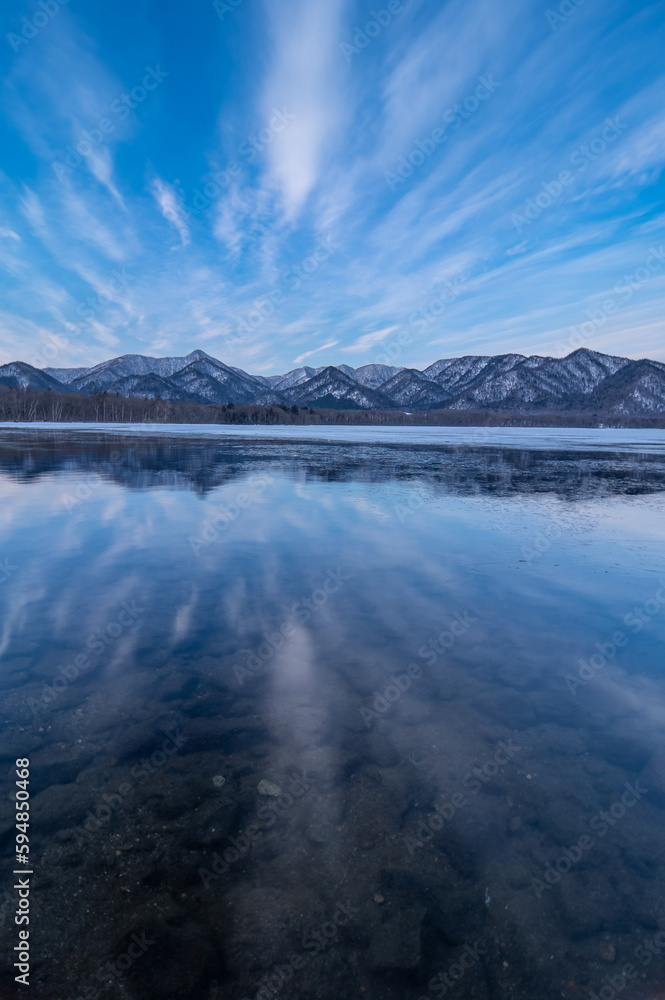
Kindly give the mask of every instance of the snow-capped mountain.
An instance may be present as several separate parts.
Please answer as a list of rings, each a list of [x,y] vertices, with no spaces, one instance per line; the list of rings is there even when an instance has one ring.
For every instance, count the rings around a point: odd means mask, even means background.
[[[221,364],[200,350],[195,350],[185,357],[153,358],[141,355],[124,355],[101,363],[75,377],[71,382],[81,388],[88,387],[100,388],[108,385],[120,378],[127,376],[155,374],[164,377],[169,377],[194,362],[210,360],[216,364]]]
[[[311,378],[288,389],[285,394],[291,402],[312,407],[370,409],[390,409],[394,405],[391,399],[377,391],[363,386],[345,372],[336,367],[328,366]]]
[[[381,385],[381,392],[388,396],[395,403],[401,406],[407,406],[411,409],[433,409],[445,407],[452,396],[434,382],[415,369],[404,369],[398,372]]]
[[[402,370],[401,368],[380,364],[369,364],[358,368],[354,370],[345,365],[337,366],[345,371],[360,384],[370,388],[376,389],[383,385],[392,377]]]
[[[634,361],[581,348],[562,358],[510,354],[494,356],[468,356],[438,360],[422,371],[373,363],[355,369],[348,365],[317,367],[301,366],[281,375],[257,376],[228,365],[198,349],[183,357],[152,358],[140,355],[126,355],[106,361],[89,369],[35,368],[20,361],[0,366],[0,385],[45,390],[94,394],[105,392],[122,396],[221,404],[297,405],[317,408],[428,411],[439,409],[475,411],[486,410],[520,413],[596,413],[600,415],[635,416],[665,413],[665,364],[648,360]]]
[[[56,392],[65,392],[70,391],[65,384],[54,378],[44,370],[37,369],[32,366],[22,362],[13,362],[0,367],[0,385],[11,387],[32,388],[42,390],[50,390]]]
[[[590,403],[597,408],[602,404],[608,412],[619,415],[633,415],[637,413],[665,413],[665,365],[647,360],[638,361],[628,361],[595,388],[589,398]]]
[[[271,388],[278,390],[285,390],[293,387],[312,378],[316,375],[323,371],[325,367],[313,368],[307,366],[294,369],[285,375],[272,376],[268,378]]]

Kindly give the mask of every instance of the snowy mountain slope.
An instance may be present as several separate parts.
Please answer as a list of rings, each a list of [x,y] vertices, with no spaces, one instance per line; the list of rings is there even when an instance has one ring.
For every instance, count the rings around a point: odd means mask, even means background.
[[[344,372],[330,365],[311,378],[285,391],[285,396],[294,403],[314,407],[350,408],[367,409],[388,409],[394,406],[390,398],[374,390],[365,388]]]
[[[193,362],[175,373],[169,378],[169,382],[179,389],[204,402],[222,404],[229,402],[238,403],[250,402],[260,393],[265,391],[266,387],[243,373],[239,375],[226,366],[206,360]]]
[[[69,391],[66,386],[42,370],[37,369],[23,362],[11,362],[11,363],[0,366],[0,385],[13,386],[24,388],[28,387],[43,390],[49,390],[61,393]]]
[[[659,362],[627,359],[581,348],[562,358],[513,354],[439,359],[423,371],[374,363],[355,369],[348,365],[318,367],[302,366],[279,376],[255,376],[228,365],[197,349],[184,357],[152,358],[141,355],[126,355],[103,362],[90,369],[37,369],[20,361],[0,366],[0,385],[50,389],[55,392],[114,393],[124,395],[219,404],[230,402],[339,408],[432,410],[436,409],[491,410],[520,413],[566,412],[601,412],[636,415],[663,412],[665,393],[665,366]]]
[[[435,382],[424,377],[423,374],[414,369],[404,369],[400,371],[381,386],[381,392],[399,405],[419,409],[433,409],[443,407],[450,400],[450,394],[446,392]]]
[[[84,367],[76,368],[52,368],[48,367],[41,370],[63,384],[68,384],[76,378],[88,372],[90,370]]]
[[[447,361],[438,361],[424,370],[423,375],[427,378],[437,382],[442,388],[450,392],[459,391],[463,388],[479,374],[492,359],[488,356],[465,356]]]
[[[584,394],[591,393],[608,375],[612,375],[628,363],[628,359],[605,355],[582,348],[561,359],[543,358],[536,368],[545,385],[551,386],[552,391]]]
[[[185,357],[153,358],[141,355],[124,355],[101,363],[89,369],[83,374],[72,380],[70,384],[79,389],[94,390],[102,390],[118,379],[126,376],[155,374],[164,377],[170,376],[193,362],[207,360],[221,365],[203,351],[195,350]]]
[[[383,364],[370,364],[356,368],[354,377],[358,383],[369,388],[377,389],[394,376],[398,374],[403,369],[400,367],[396,367]]]
[[[281,376],[276,376],[272,378],[271,384],[272,388],[281,391],[291,388],[310,379],[322,371],[323,367],[315,368],[304,366],[295,369]]]
[[[587,399],[587,409],[595,411],[624,416],[642,415],[644,413],[665,414],[665,364],[648,360],[630,361],[601,383]]]
[[[191,401],[190,395],[174,386],[171,381],[155,374],[151,373],[144,375],[127,375],[117,380],[113,385],[113,393],[117,393],[121,396],[129,398],[135,398],[160,399],[177,402],[182,401]]]

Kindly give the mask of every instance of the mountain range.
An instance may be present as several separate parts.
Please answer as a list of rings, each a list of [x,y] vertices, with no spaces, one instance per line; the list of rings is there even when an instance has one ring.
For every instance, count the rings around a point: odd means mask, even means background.
[[[499,411],[526,414],[563,412],[634,416],[665,413],[665,364],[647,359],[633,360],[581,348],[562,358],[508,354],[493,356],[467,356],[439,360],[423,370],[372,363],[355,369],[349,366],[300,367],[280,376],[252,375],[224,363],[198,349],[183,357],[152,358],[140,355],[123,355],[89,368],[37,368],[19,361],[0,366],[0,385],[25,387],[62,393],[109,394],[196,403],[280,405],[319,408],[425,412],[435,410]]]

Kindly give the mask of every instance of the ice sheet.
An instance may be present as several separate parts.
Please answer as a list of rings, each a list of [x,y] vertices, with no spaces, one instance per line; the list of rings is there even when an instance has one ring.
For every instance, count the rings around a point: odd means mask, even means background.
[[[492,447],[547,450],[603,450],[658,453],[665,453],[665,429],[568,428],[442,427],[280,425],[252,427],[210,424],[65,423],[49,422],[33,423],[0,422],[0,435],[19,430],[59,432],[63,434],[94,433],[223,439],[238,439],[308,441],[356,444],[396,444],[416,446],[455,447]]]

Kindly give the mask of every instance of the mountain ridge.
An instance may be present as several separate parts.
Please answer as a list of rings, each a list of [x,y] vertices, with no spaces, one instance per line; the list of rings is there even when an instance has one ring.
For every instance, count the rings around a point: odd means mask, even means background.
[[[665,413],[665,364],[657,361],[608,355],[582,347],[561,358],[536,355],[507,354],[491,356],[471,355],[437,360],[423,370],[401,366],[370,364],[355,369],[348,365],[302,366],[281,375],[267,376],[249,374],[197,349],[185,356],[156,358],[132,353],[109,359],[89,368],[36,368],[19,361],[0,366],[0,385],[36,388],[62,394],[76,392],[93,396],[105,392],[125,397],[214,404],[253,404],[337,409],[429,411],[438,410],[488,410],[528,414],[548,412],[599,412],[626,416]]]

